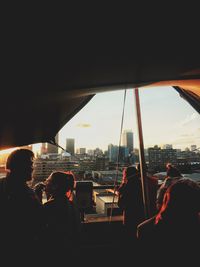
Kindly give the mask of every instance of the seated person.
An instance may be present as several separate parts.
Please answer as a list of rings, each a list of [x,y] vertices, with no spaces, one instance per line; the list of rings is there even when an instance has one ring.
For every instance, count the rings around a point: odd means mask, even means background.
[[[166,251],[167,252],[170,248],[170,257],[177,256],[181,257],[190,255],[194,258],[198,253],[200,238],[200,225],[199,221],[200,203],[200,186],[193,180],[181,178],[176,183],[172,183],[164,194],[164,200],[161,208],[157,215],[141,223],[137,228],[137,236],[142,249],[143,250],[146,248],[145,252],[161,254]]]
[[[75,246],[80,233],[80,228],[78,228],[78,224],[76,216],[74,214],[73,208],[69,200],[66,195],[69,190],[70,190],[70,186],[68,176],[65,172],[56,171],[51,174],[47,179],[45,183],[46,185],[45,190],[48,196],[48,201],[44,204],[44,208],[46,216],[47,222],[47,238],[51,244],[53,243],[61,248],[72,248]]]

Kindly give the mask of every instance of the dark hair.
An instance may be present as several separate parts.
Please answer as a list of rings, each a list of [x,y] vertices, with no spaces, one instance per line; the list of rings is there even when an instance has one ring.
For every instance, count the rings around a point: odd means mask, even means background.
[[[131,178],[136,175],[138,174],[138,169],[137,171],[136,167],[132,166],[130,166],[126,168],[126,175],[127,179]]]
[[[52,173],[49,178],[50,178],[51,183],[54,188],[56,188],[56,193],[66,193],[70,188],[69,180],[68,179],[68,174],[64,173],[66,172],[58,171],[56,171]]]
[[[197,183],[190,179],[188,179],[182,178],[176,182],[167,189],[167,191],[170,195],[170,199],[168,201],[168,205],[174,204],[173,205],[173,206],[178,207],[183,207],[185,213],[190,210],[191,211],[196,211],[196,212],[200,211],[200,187]]]
[[[169,186],[169,187],[165,193],[164,198],[164,200],[160,211],[156,217],[157,224],[160,220],[168,218],[170,224],[171,223],[177,220],[177,219],[183,223],[188,219],[195,217],[198,218],[198,213],[200,210],[200,186],[194,181],[190,179],[187,179],[184,178],[180,179],[176,182]]]
[[[167,176],[174,177],[182,177],[182,175],[180,171],[175,167],[173,167],[173,166],[169,164],[167,167],[167,171],[166,172]]]
[[[26,162],[28,162],[34,158],[34,154],[31,150],[25,149],[18,149],[14,151],[8,156],[6,163],[6,169],[11,171],[14,170],[23,168],[26,164]]]

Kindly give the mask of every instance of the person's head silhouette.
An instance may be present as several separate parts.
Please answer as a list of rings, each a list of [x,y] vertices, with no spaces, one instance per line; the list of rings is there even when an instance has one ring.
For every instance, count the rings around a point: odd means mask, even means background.
[[[194,181],[190,179],[187,179],[183,178],[174,183],[169,187],[165,193],[164,197],[163,204],[160,211],[157,216],[157,222],[161,220],[169,220],[169,223],[178,222],[182,221],[181,222],[181,224],[183,224],[189,220],[194,218],[194,217],[198,218],[198,212],[200,212],[200,186]]]
[[[127,167],[123,169],[123,173],[122,182],[125,183],[130,180],[132,180],[137,177],[138,179],[138,174],[139,174],[137,169],[133,166],[128,166],[130,167]]]
[[[168,177],[182,177],[181,172],[175,167],[170,164],[167,164],[166,171],[167,178]]]
[[[33,165],[34,154],[31,150],[25,149],[17,149],[10,154],[7,159],[6,166],[7,176],[14,176],[16,180],[16,181],[21,182],[19,181],[24,182],[29,181],[32,179]]]
[[[68,174],[64,173],[66,172],[58,171],[56,171],[52,173],[51,174],[47,179],[45,183],[46,183],[46,187],[45,190],[48,197],[47,198],[51,197],[64,196],[65,196],[66,192],[70,189],[70,186],[68,180]]]

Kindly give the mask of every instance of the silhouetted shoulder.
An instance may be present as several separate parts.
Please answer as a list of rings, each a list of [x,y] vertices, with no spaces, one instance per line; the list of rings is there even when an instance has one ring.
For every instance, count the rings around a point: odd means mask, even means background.
[[[138,225],[137,230],[137,236],[138,240],[142,241],[146,240],[147,241],[152,238],[153,238],[154,233],[155,229],[155,216],[151,218],[144,221]]]

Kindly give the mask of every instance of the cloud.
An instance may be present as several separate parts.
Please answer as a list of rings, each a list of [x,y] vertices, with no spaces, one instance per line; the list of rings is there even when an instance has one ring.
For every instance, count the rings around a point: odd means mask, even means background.
[[[196,119],[197,119],[198,115],[197,113],[192,113],[191,115],[187,115],[185,119],[180,123],[180,126],[185,126]]]
[[[200,146],[200,142],[199,129],[197,129],[197,130],[189,134],[182,134],[178,136],[180,137],[176,137],[171,143],[175,145],[183,145],[187,146],[194,145]]]
[[[92,126],[90,124],[86,123],[79,123],[77,126],[77,127],[82,128],[90,128]]]
[[[194,138],[188,138],[190,137],[187,138],[177,139],[172,142],[173,145],[183,145],[187,146],[193,144],[195,144],[195,142]]]

